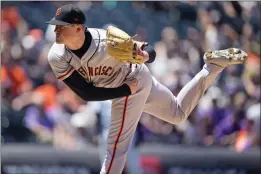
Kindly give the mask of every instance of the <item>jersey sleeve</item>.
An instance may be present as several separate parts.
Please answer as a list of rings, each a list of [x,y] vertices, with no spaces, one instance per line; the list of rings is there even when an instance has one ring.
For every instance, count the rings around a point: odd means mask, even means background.
[[[48,57],[48,61],[54,73],[57,78],[57,79],[62,80],[66,79],[68,77],[74,72],[74,68],[67,62],[66,61],[62,56],[60,56],[53,52],[49,52]]]

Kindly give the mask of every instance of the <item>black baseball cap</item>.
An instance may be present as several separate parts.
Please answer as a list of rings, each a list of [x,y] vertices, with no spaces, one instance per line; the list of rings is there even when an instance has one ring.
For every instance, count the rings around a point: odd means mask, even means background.
[[[79,24],[84,24],[86,19],[84,14],[82,10],[75,5],[69,4],[68,5],[64,5],[57,9],[55,17],[51,20],[45,23],[47,23],[53,25],[62,25]]]

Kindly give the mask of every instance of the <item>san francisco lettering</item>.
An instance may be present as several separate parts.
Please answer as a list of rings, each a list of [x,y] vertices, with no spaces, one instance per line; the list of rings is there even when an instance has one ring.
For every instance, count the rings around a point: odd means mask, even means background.
[[[87,76],[91,77],[96,76],[111,76],[113,72],[113,68],[109,66],[99,66],[97,67],[88,67],[88,72],[84,67],[80,67],[77,71],[84,77],[88,77]]]

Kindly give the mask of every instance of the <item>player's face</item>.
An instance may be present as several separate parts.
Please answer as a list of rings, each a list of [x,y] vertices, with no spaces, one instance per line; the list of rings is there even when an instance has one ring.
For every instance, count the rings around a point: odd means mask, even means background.
[[[55,31],[56,35],[56,43],[61,44],[65,44],[71,41],[72,39],[73,41],[73,38],[76,32],[76,27],[73,25],[65,25],[67,26],[56,25],[56,27],[54,31]]]

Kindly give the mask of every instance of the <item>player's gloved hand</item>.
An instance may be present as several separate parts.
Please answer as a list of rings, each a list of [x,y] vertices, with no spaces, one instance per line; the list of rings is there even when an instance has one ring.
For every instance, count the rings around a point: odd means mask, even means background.
[[[136,93],[137,89],[137,87],[138,81],[135,79],[127,81],[124,83],[127,84],[129,87],[131,91],[131,95],[132,94]]]
[[[125,32],[118,28],[111,26],[109,26],[106,30],[106,47],[109,55],[114,58],[122,62],[126,63],[141,64],[145,62],[144,59],[144,55],[146,58],[146,51],[143,51],[143,47],[147,46],[149,44],[145,42],[136,41]]]

